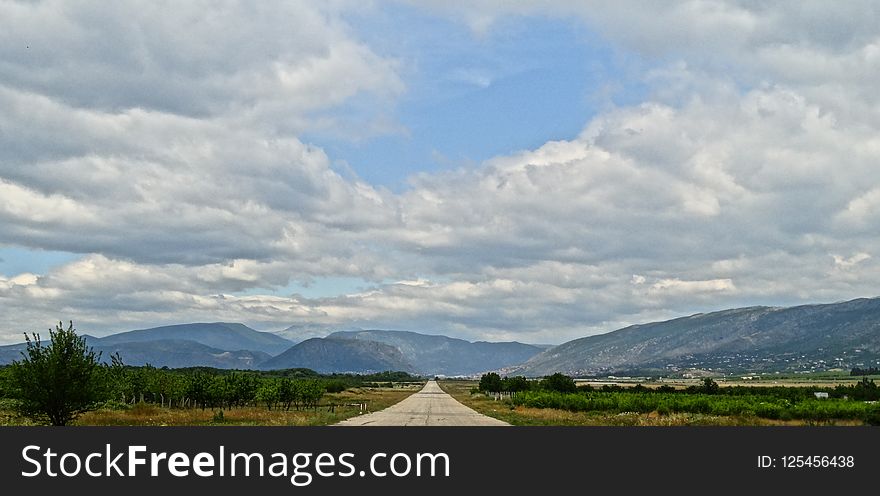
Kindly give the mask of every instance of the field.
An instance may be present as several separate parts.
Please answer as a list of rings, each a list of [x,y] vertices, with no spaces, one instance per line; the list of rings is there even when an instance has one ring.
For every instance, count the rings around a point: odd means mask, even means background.
[[[151,403],[138,403],[129,407],[104,408],[84,414],[71,425],[86,426],[169,426],[214,425],[281,426],[329,425],[357,415],[383,409],[402,400],[420,389],[421,384],[394,384],[393,387],[360,387],[350,388],[342,392],[325,394],[316,408],[297,410],[269,409],[265,407],[249,406],[222,409],[222,417],[219,408],[170,408]],[[28,419],[16,415],[12,408],[11,400],[0,400],[0,425],[34,425]],[[365,410],[361,410],[360,404],[365,405]]]
[[[875,424],[880,411],[880,404],[844,398],[814,399],[812,390],[820,387],[835,391],[834,386],[842,383],[853,388],[857,380],[836,381],[830,378],[823,380],[822,387],[812,382],[806,387],[801,383],[784,379],[758,384],[737,383],[738,388],[728,384],[714,394],[702,394],[695,388],[699,381],[671,385],[654,383],[644,386],[618,381],[590,382],[592,390],[573,393],[533,390],[503,396],[497,399],[492,395],[473,392],[479,383],[475,381],[443,381],[440,386],[458,400],[481,413],[518,425],[601,425],[624,426],[749,425],[862,425],[868,421]]]

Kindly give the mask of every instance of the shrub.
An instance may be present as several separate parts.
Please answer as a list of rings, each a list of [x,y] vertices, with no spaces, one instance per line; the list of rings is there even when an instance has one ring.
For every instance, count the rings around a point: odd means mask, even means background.
[[[22,414],[35,420],[57,426],[67,425],[84,412],[96,409],[101,401],[107,400],[106,376],[99,362],[100,355],[86,346],[85,339],[77,335],[71,321],[66,331],[60,322],[50,333],[50,344],[44,345],[38,334],[26,335],[27,347],[22,360],[13,362],[11,369],[11,384],[14,396],[19,400],[18,409]]]

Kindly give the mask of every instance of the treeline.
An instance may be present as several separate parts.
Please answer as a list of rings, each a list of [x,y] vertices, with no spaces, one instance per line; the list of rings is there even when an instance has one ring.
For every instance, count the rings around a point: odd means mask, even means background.
[[[577,391],[577,386],[572,378],[560,373],[556,373],[546,377],[539,381],[530,381],[526,378],[522,376],[506,377],[502,378],[499,374],[492,372],[480,376],[481,378],[478,388],[479,391],[491,393],[515,393],[538,390],[561,392],[565,393]]]
[[[113,364],[97,368],[90,385],[98,391],[97,397],[110,407],[135,404],[140,402],[151,403],[170,408],[218,408],[229,409],[250,406],[289,410],[315,407],[325,393],[341,392],[349,388],[378,384],[385,385],[397,382],[419,381],[418,377],[402,372],[385,372],[365,375],[347,374],[321,374],[309,369],[290,369],[271,371],[232,370],[197,367],[180,369],[158,368],[150,366],[129,366],[115,360]],[[14,399],[20,396],[12,385],[12,366],[0,367],[0,398]]]
[[[816,398],[815,393],[824,392],[828,394],[829,398],[848,399],[863,401],[880,401],[880,388],[870,379],[866,378],[852,385],[839,385],[833,388],[813,387],[763,386],[730,386],[720,387],[712,378],[707,378],[699,385],[693,385],[686,388],[677,389],[665,384],[652,389],[639,384],[629,387],[617,385],[606,385],[596,388],[590,385],[579,386],[577,391],[586,392],[623,392],[653,394],[678,394],[689,395],[698,394],[728,396],[753,396],[758,394],[792,402],[796,402]]]
[[[823,389],[812,387],[761,387],[739,386],[721,387],[711,378],[704,379],[701,384],[679,389],[666,385],[651,389],[640,384],[635,386],[605,385],[598,387],[590,385],[576,386],[572,378],[559,374],[531,381],[521,377],[502,378],[495,373],[482,375],[479,389],[486,393],[513,392],[510,401],[515,405],[537,408],[552,408],[579,412],[640,413],[656,412],[661,415],[676,413],[689,413],[722,416],[760,417],[769,419],[819,421],[842,420],[858,420],[875,425],[880,424],[880,389],[872,380],[865,378],[855,384]],[[814,394],[820,391],[828,393],[829,399],[820,399]]]
[[[368,375],[340,374],[322,375],[309,369],[292,369],[273,371],[228,370],[199,367],[180,369],[156,368],[148,365],[140,367],[121,366],[114,363],[109,369],[111,389],[110,398],[123,403],[131,404],[137,402],[157,403],[161,406],[184,408],[231,408],[261,405],[271,410],[278,408],[286,410],[316,407],[325,392],[341,392],[348,388],[368,384],[413,381],[419,379],[404,372],[386,372]]]
[[[851,369],[850,374],[852,376],[854,376],[880,375],[880,368],[875,367],[863,368],[859,368],[858,367]]]
[[[216,369],[201,367],[182,369],[155,368],[150,366],[135,367],[112,365],[109,371],[112,387],[111,397],[123,403],[147,402],[169,407],[223,408],[227,409],[251,406],[264,406],[269,409],[299,409],[316,407],[326,391],[333,393],[368,384],[414,381],[419,379],[404,372],[388,372],[366,375],[344,374],[322,375],[309,369],[292,369],[272,371],[249,371]]]
[[[691,413],[724,416],[760,417],[769,419],[821,421],[838,420],[859,420],[875,425],[880,423],[880,405],[868,403],[863,401],[806,399],[796,402],[764,394],[741,395],[737,396],[697,394],[628,392],[594,392],[561,393],[549,391],[530,391],[516,395],[511,400],[513,404],[536,408],[551,408],[587,412],[592,411],[616,413],[630,412],[643,413],[657,412],[660,416],[675,413]]]
[[[313,378],[303,378],[299,379],[267,377],[242,371],[222,372],[206,369],[183,372],[169,369],[158,369],[149,366],[139,367],[111,366],[108,372],[110,389],[108,398],[128,405],[138,402],[153,403],[173,408],[211,408],[230,409],[249,406],[264,405],[269,409],[282,407],[287,410],[316,407],[327,390],[328,382]]]
[[[700,384],[678,389],[668,385],[662,385],[658,387],[647,387],[641,384],[632,386],[610,385],[595,386],[588,384],[577,386],[572,378],[559,373],[536,380],[529,380],[524,377],[500,377],[496,372],[482,375],[479,385],[479,391],[494,393],[503,392],[548,391],[564,393],[589,393],[593,392],[612,393],[668,394],[693,395],[753,396],[758,394],[792,402],[797,402],[816,398],[815,393],[823,392],[833,399],[848,399],[862,401],[880,401],[880,387],[873,380],[866,377],[856,383],[849,385],[838,385],[832,388],[814,387],[764,386],[721,386],[711,378],[706,378]]]

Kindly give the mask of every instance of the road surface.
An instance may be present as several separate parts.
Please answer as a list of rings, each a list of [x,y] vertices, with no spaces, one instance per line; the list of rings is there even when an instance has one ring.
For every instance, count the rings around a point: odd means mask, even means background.
[[[502,421],[483,415],[465,406],[443,391],[434,380],[427,382],[423,389],[398,403],[380,411],[351,418],[336,424],[343,426],[503,426],[510,425]]]

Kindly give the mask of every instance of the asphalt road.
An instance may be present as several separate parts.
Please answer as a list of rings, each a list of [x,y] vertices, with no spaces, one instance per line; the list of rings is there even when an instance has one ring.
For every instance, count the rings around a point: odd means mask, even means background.
[[[483,415],[465,406],[443,391],[434,380],[427,382],[423,389],[398,403],[380,411],[351,418],[337,424],[341,426],[508,426],[505,422]]]

